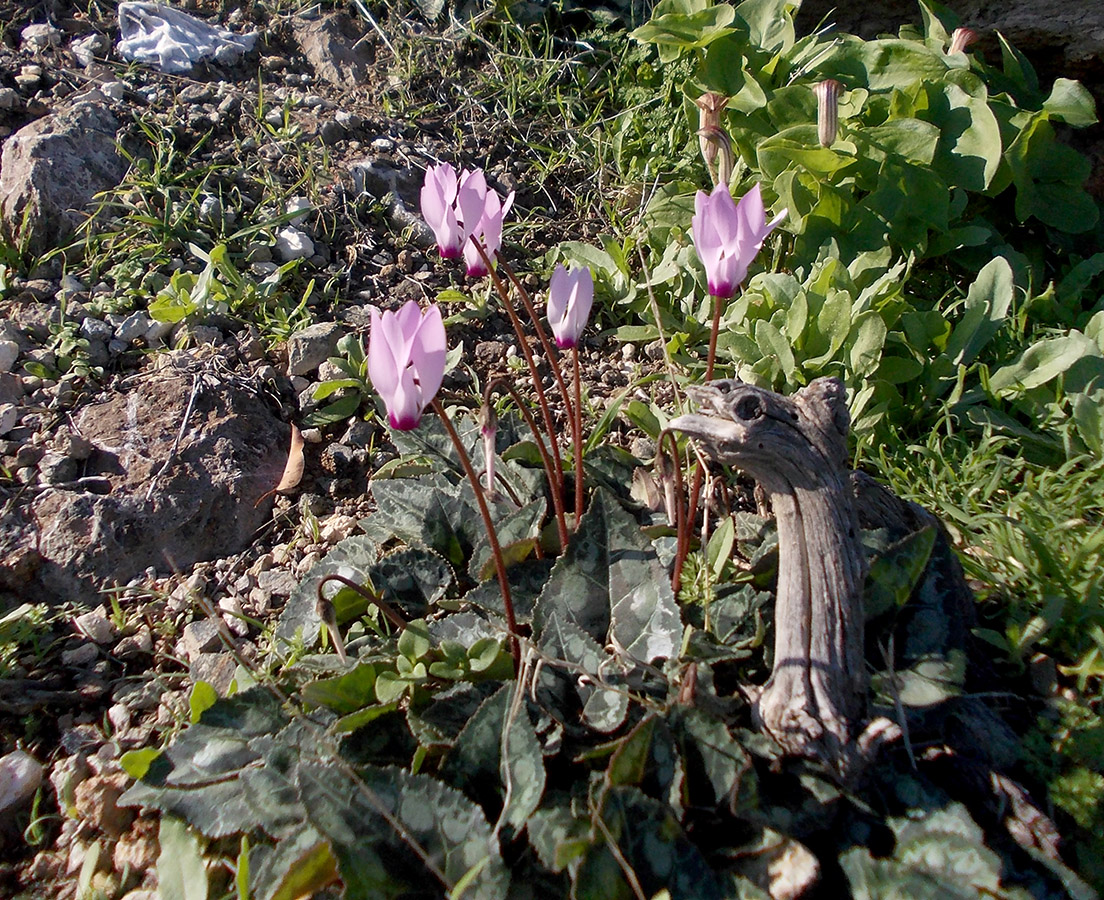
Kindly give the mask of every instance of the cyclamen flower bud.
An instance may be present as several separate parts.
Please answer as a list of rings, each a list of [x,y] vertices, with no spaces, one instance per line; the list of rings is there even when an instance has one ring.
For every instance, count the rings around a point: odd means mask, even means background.
[[[965,51],[969,45],[973,43],[979,38],[979,34],[971,29],[963,27],[959,27],[954,30],[948,52],[950,54],[961,53]]]
[[[484,457],[486,488],[487,493],[493,496],[495,492],[496,466],[496,454],[495,450],[497,427],[497,416],[493,407],[487,403],[480,408],[477,418],[480,427]]]
[[[821,146],[828,147],[835,141],[838,131],[838,105],[842,84],[834,79],[826,79],[813,86],[818,102],[818,139]]]
[[[734,166],[734,157],[730,137],[721,125],[721,117],[729,98],[716,92],[707,92],[694,101],[699,109],[699,143],[702,155],[714,184],[728,183]],[[714,165],[719,150],[721,154],[721,161],[719,169]]]

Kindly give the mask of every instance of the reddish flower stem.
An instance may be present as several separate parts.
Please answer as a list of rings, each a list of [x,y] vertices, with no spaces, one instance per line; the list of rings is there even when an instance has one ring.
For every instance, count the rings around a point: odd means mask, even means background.
[[[689,523],[695,515],[700,497],[704,476],[704,468],[699,461],[695,468],[691,489],[685,529],[680,527],[674,567],[673,584],[681,584],[681,573],[689,548]],[[715,364],[717,344],[724,301],[718,297],[713,297],[713,316],[704,382],[709,382],[712,378]],[[687,532],[684,537],[683,530]],[[673,589],[678,590],[677,586]]]
[[[675,524],[677,536],[676,554],[672,577],[672,589],[676,596],[681,588],[681,575],[688,549],[690,536],[686,510],[683,504],[683,486],[681,468],[676,436],[670,431],[665,429],[660,436],[657,448],[657,459],[663,454],[665,443],[669,444],[675,483],[675,510]]]
[[[575,457],[575,531],[578,529],[584,509],[584,479],[581,402],[581,378],[578,345],[572,348],[574,386],[574,412],[572,423]]]
[[[521,322],[510,300],[508,290],[496,271],[493,264],[482,245],[472,239],[482,259],[487,267],[493,283],[502,300],[529,368],[533,384],[551,446],[556,475],[556,482],[553,489],[562,492],[564,488],[563,467],[557,440],[555,426],[538,371]],[[551,368],[555,372],[557,367],[553,364]],[[553,362],[553,357],[549,356],[549,362]]]
[[[572,437],[577,457],[575,523],[576,529],[583,511],[582,506],[583,501],[581,457],[582,432],[580,398],[578,376],[578,347],[572,348],[575,355],[576,379],[574,408],[558,363],[550,366],[565,404],[565,409],[572,431]],[[530,296],[500,251],[497,258],[517,292],[534,326],[535,331],[545,353],[550,362],[558,359],[558,354],[549,340]]]
[[[484,391],[484,404],[489,406],[491,394],[500,389],[508,393],[515,402],[535,438],[536,445],[541,456],[549,486],[562,551],[567,546],[568,536],[562,491],[557,489],[553,462],[543,438],[531,413],[518,393],[506,378],[498,377],[489,382]]]
[[[471,484],[488,535],[504,605],[511,652],[514,660],[516,670],[520,671],[520,648],[517,636],[517,627],[504,559],[495,528],[483,492],[483,486],[473,466],[456,430],[439,400],[434,397],[432,405],[452,441]]]

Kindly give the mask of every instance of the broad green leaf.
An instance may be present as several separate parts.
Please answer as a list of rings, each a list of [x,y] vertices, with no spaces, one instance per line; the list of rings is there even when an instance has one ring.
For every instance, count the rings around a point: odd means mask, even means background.
[[[134,779],[139,780],[145,776],[153,762],[161,755],[162,751],[152,747],[142,748],[142,749],[127,751],[120,758],[120,764],[125,772]]]
[[[765,320],[760,320],[755,323],[755,339],[764,358],[771,359],[777,362],[787,382],[792,383],[796,367],[794,355],[789,343],[776,326]]]
[[[342,715],[354,712],[374,701],[375,695],[374,689],[376,670],[373,665],[366,663],[359,663],[348,673],[335,677],[320,679],[309,683],[302,688],[301,695],[304,701],[314,706],[324,706]]]
[[[962,805],[953,802],[943,808],[913,809],[907,818],[889,820],[897,837],[892,857],[874,858],[866,847],[856,847],[840,855],[840,861],[856,900],[884,900],[907,897],[911,900],[973,900],[980,896],[1007,898],[1031,896],[1025,892],[1011,892],[1001,884],[1002,859],[985,844],[983,833]]]
[[[862,134],[864,142],[868,142],[875,152],[900,156],[912,163],[928,165],[933,161],[940,137],[940,131],[936,126],[915,118],[902,118],[892,120],[881,125],[864,129]],[[868,148],[860,146],[862,151]]]
[[[576,817],[565,798],[557,798],[555,802],[547,803],[532,814],[526,829],[530,844],[543,864],[551,871],[557,873],[564,871],[571,864],[582,858],[591,844],[591,827],[587,818]]]
[[[534,630],[538,639],[553,616],[578,626],[600,645],[610,640],[630,657],[645,662],[675,656],[681,637],[681,622],[668,579],[649,541],[634,518],[604,490],[598,490],[563,556],[557,561],[534,610]]]
[[[884,320],[876,312],[866,312],[855,321],[856,335],[850,349],[849,357],[851,370],[855,378],[864,378],[874,374],[881,359],[887,332]]]
[[[707,548],[707,559],[714,578],[719,578],[731,557],[735,542],[735,526],[731,517],[726,517],[710,536]]]
[[[855,165],[858,161],[854,155],[842,152],[848,145],[839,143],[840,150],[818,146],[815,124],[792,126],[760,142],[756,149],[759,164],[765,177],[772,181],[790,166],[798,166],[818,177],[834,176]]]
[[[249,887],[256,900],[295,900],[315,894],[338,879],[337,865],[328,843],[317,830],[310,826],[304,826],[291,837],[276,844],[251,873]]]
[[[717,4],[692,13],[672,12],[656,16],[629,35],[638,42],[658,44],[662,52],[668,50],[667,59],[673,59],[680,52],[705,46],[731,32],[729,26],[735,18],[735,10],[727,4]]]
[[[836,40],[834,51],[816,65],[815,70],[821,77],[836,77],[849,87],[865,87],[873,91],[890,91],[920,81],[940,79],[947,72],[947,65],[942,56],[918,42],[891,38],[865,41],[850,35],[839,35]]]
[[[656,717],[648,714],[619,744],[611,757],[607,773],[607,779],[610,785],[616,786],[629,785],[639,785],[643,780],[651,752],[652,741],[655,731]]]
[[[518,684],[507,684],[481,705],[460,733],[443,769],[443,776],[471,796],[484,797],[489,793],[496,795],[502,805],[500,820],[518,834],[539,804],[544,791],[546,777],[541,749],[529,717],[528,704],[525,696],[517,697]]]
[[[541,628],[539,647],[549,662],[540,669],[536,679],[535,696],[540,705],[560,722],[566,724],[576,723],[581,716],[590,727],[602,733],[612,732],[624,722],[629,706],[628,693],[623,684],[623,667],[616,666],[612,657],[584,631],[561,613],[553,612]],[[563,661],[564,665],[557,665],[555,661]]]
[[[665,888],[675,900],[720,900],[724,896],[712,869],[701,852],[683,832],[670,807],[646,795],[635,787],[614,787],[603,794],[600,814],[608,832],[616,842],[621,856],[631,868],[645,896],[652,897]],[[605,900],[612,897],[633,897],[622,870],[603,842],[598,842],[590,850],[584,862],[575,873],[573,896],[581,900]]]
[[[958,649],[949,651],[946,656],[935,656],[919,660],[908,668],[889,673],[876,673],[872,680],[872,685],[886,703],[900,700],[905,707],[920,708],[933,707],[961,694],[965,678],[966,660],[964,652]]]
[[[203,681],[196,681],[193,686],[189,696],[190,719],[193,724],[199,721],[203,713],[214,705],[218,699],[218,695],[213,686]]]
[[[942,85],[942,93],[932,95],[932,108],[928,115],[930,121],[942,130],[934,163],[950,184],[960,186],[972,191],[982,191],[988,188],[1001,161],[1002,147],[999,124],[988,104],[984,86],[972,94],[955,83],[948,81]]]
[[[935,531],[931,526],[907,536],[889,547],[873,560],[868,571],[863,596],[864,613],[868,621],[886,613],[901,609],[908,600],[926,567],[935,543]]]
[[[711,791],[711,802],[715,804],[729,804],[732,809],[755,806],[757,793],[755,776],[749,753],[732,735],[722,721],[694,707],[678,707],[675,715],[669,717],[672,730],[686,761],[687,772],[693,775],[704,775]]]
[[[743,0],[736,7],[736,14],[748,27],[751,46],[760,50],[771,54],[784,53],[793,46],[795,37],[793,21],[793,10],[799,5],[790,0]]]
[[[969,289],[965,305],[965,313],[955,326],[944,353],[954,365],[970,365],[978,353],[1003,326],[1014,295],[1013,269],[1004,257],[996,257],[982,269]]]
[[[1056,78],[1051,92],[1043,104],[1043,109],[1052,117],[1075,127],[1084,127],[1094,124],[1098,121],[1093,96],[1080,82],[1065,78]]]
[[[163,816],[159,822],[158,843],[160,850],[157,861],[157,872],[158,892],[160,900],[207,900],[209,884],[200,839],[181,821],[171,816]]]
[[[431,607],[447,593],[455,580],[449,563],[435,552],[421,547],[407,547],[384,557],[368,567],[369,581],[382,596],[384,602],[399,608],[406,618],[421,618],[427,615]]]
[[[1011,396],[1047,383],[1067,371],[1076,363],[1085,358],[1100,358],[1104,356],[1097,344],[1080,332],[1072,331],[1065,336],[1039,341],[1031,346],[1014,362],[997,370],[989,378],[989,390],[997,397]]]
[[[507,897],[510,879],[487,821],[478,806],[459,792],[427,776],[411,775],[400,769],[359,768],[357,781],[336,767],[304,762],[297,768],[300,793],[314,825],[330,841],[348,900],[376,900],[421,894],[439,896],[486,859],[471,885],[472,896],[494,900]],[[423,860],[423,853],[434,865],[445,881],[438,880]]]

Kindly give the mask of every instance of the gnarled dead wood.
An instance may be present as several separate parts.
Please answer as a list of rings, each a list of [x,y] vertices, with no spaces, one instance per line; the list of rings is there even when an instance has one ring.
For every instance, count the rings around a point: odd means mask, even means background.
[[[768,493],[778,522],[779,570],[775,617],[775,650],[772,674],[765,687],[751,691],[757,723],[791,754],[821,760],[846,777],[854,774],[874,751],[874,745],[896,733],[896,726],[884,719],[866,724],[867,679],[864,664],[862,591],[866,564],[854,508],[846,450],[849,419],[844,386],[837,378],[820,378],[789,398],[736,381],[723,380],[687,389],[702,414],[679,416],[670,426],[697,439],[706,455],[719,462],[741,468],[755,478]]]

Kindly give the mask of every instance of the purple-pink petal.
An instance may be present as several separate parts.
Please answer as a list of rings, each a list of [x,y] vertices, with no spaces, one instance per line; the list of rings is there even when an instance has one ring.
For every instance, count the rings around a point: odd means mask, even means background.
[[[768,225],[765,220],[765,214],[759,184],[754,185],[737,204],[731,197],[726,186],[722,184],[714,188],[713,193],[698,192],[695,197],[695,214],[692,219],[691,230],[696,249],[706,271],[709,292],[712,296],[724,299],[732,297],[746,276],[749,265],[761,248],[764,240],[786,215],[785,210]]]
[[[369,309],[371,324],[367,362],[370,380],[384,403],[392,426],[401,430],[408,430],[417,426],[423,411],[439,390],[443,378],[447,348],[445,331],[439,308],[434,304],[423,313],[416,302],[411,299],[397,312],[381,312],[373,307]]]

